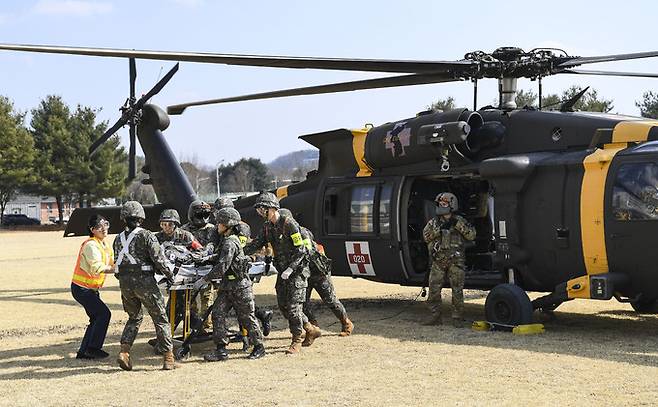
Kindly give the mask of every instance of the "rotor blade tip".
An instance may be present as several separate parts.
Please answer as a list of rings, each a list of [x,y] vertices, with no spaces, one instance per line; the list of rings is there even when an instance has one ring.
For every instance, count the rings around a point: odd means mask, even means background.
[[[184,112],[186,108],[184,107],[169,106],[168,108],[167,106],[167,113],[170,115],[180,115]]]

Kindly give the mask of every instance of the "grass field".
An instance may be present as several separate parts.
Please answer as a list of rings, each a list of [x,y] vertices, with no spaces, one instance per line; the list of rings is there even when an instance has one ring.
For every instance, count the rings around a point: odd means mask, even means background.
[[[117,280],[110,276],[101,294],[113,313],[105,349],[113,355],[105,361],[79,361],[74,356],[87,323],[85,312],[72,298],[68,286],[81,238],[61,238],[61,232],[0,232],[0,405],[250,405],[285,406],[362,405],[370,406],[461,405],[658,405],[658,317],[635,314],[628,305],[615,302],[573,301],[558,308],[557,320],[546,323],[545,334],[527,336],[420,325],[428,315],[417,289],[335,277],[334,283],[356,326],[354,335],[345,339],[337,336],[340,326],[330,312],[321,308],[319,321],[325,335],[296,357],[283,354],[290,341],[285,320],[275,311],[274,330],[266,341],[268,357],[255,361],[246,360],[237,343],[231,346],[231,359],[224,363],[204,363],[200,354],[213,348],[210,343],[193,346],[193,355],[174,371],[160,371],[161,357],[154,355],[146,341],[155,334],[147,316],[133,351],[135,371],[123,372],[115,364],[120,334],[127,317],[122,309]],[[483,319],[485,292],[467,291],[466,311],[468,319]],[[257,304],[275,308],[274,279],[268,277],[256,286]]]

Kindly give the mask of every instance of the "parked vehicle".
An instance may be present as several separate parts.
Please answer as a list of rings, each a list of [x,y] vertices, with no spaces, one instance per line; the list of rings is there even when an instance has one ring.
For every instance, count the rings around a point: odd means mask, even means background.
[[[39,219],[31,218],[24,214],[4,214],[2,221],[2,226],[28,225],[38,225],[41,223]]]

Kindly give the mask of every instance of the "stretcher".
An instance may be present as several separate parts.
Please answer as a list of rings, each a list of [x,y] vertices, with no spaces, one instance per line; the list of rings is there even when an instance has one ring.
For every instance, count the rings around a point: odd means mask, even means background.
[[[154,274],[160,287],[169,291],[168,310],[171,330],[175,348],[175,357],[179,360],[188,356],[191,350],[191,344],[208,341],[212,338],[212,333],[206,333],[202,328],[205,320],[210,316],[213,307],[211,304],[202,316],[192,314],[192,306],[199,292],[193,292],[194,284],[199,279],[205,277],[213,268],[209,265],[197,266],[193,263],[180,263],[180,257],[168,256],[168,266],[174,275],[173,283],[169,285],[164,275]],[[261,277],[276,274],[276,270],[274,266],[263,261],[250,262],[249,275],[253,282],[258,283]],[[248,343],[245,342],[247,334],[242,329],[242,332],[231,332],[230,337],[232,342],[243,342],[243,348],[248,348]],[[183,323],[182,335],[178,337],[173,336],[180,321]],[[216,285],[220,283],[220,279],[211,280]]]

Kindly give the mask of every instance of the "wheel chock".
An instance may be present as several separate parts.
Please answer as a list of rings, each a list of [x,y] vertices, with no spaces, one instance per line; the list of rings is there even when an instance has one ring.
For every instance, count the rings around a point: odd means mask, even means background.
[[[545,332],[544,324],[534,324],[514,325],[502,324],[493,322],[485,321],[474,321],[472,325],[472,329],[478,331],[502,331],[511,332],[517,335],[527,335],[543,333]]]

